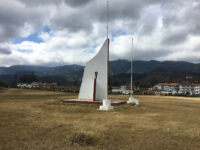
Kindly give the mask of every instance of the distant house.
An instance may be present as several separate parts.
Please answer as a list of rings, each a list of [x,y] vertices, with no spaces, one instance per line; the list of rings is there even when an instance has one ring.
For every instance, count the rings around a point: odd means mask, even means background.
[[[190,96],[194,95],[196,96],[200,95],[200,84],[187,84],[171,83],[159,83],[156,85],[151,89],[148,90],[151,91],[160,91],[159,94],[162,95],[192,95]]]
[[[54,82],[52,83],[47,83],[37,82],[34,82],[30,83],[18,83],[17,86],[19,88],[25,88],[38,89],[58,91],[62,91],[73,92],[77,92],[79,91],[79,87],[77,86],[68,86],[56,85],[58,84]]]
[[[40,88],[42,84],[42,82],[32,82],[31,84],[31,88]]]
[[[148,90],[148,94],[151,95],[161,95],[162,93],[162,91],[161,90],[149,88]]]
[[[112,87],[112,93],[119,94],[125,94],[126,95],[131,94],[132,90],[131,92],[131,87],[129,86],[121,86],[119,87]],[[137,88],[133,87],[134,90],[137,90],[135,89]]]
[[[186,74],[185,79],[190,80],[194,79],[193,78],[192,76],[187,75]]]
[[[153,87],[153,90],[162,91],[161,93],[165,95],[169,95],[172,94],[173,95],[177,93],[179,89],[179,84],[177,83],[160,83],[156,85]]]
[[[77,86],[64,86],[58,85],[60,86],[56,86],[55,89],[56,91],[60,91],[73,92],[78,92],[79,91],[79,87]]]
[[[27,83],[17,83],[17,87],[20,88],[31,88],[31,84]]]
[[[55,90],[58,85],[56,85],[58,84],[54,82],[52,83],[42,83],[40,87],[40,88],[50,90]]]

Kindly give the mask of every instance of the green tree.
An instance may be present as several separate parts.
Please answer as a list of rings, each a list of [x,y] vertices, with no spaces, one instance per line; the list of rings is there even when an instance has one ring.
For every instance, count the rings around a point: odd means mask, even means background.
[[[16,73],[14,76],[14,80],[12,82],[11,86],[12,88],[16,88],[17,86],[17,79],[18,77]]]
[[[7,86],[4,82],[0,81],[0,88],[3,87],[7,87]]]
[[[20,82],[23,83],[29,83],[36,82],[37,81],[37,77],[33,71],[29,74],[24,75],[20,78]]]
[[[151,81],[151,86],[153,86],[157,84],[158,82],[157,78],[155,77],[153,77]]]

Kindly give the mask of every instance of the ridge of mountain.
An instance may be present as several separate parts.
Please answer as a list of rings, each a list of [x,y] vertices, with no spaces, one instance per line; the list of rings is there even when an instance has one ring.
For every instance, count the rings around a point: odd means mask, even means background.
[[[53,67],[39,66],[17,65],[9,67],[0,67],[0,81],[4,82],[7,84],[11,84],[15,80],[19,81],[20,77],[33,71],[38,77],[38,81],[47,82],[51,81],[52,82],[56,82],[60,84],[66,85],[75,84],[80,84],[82,78],[84,67],[79,65],[74,64],[72,65],[68,65]],[[148,82],[156,79],[156,81],[160,82],[175,81],[179,81],[184,80],[186,75],[193,75],[197,77],[200,75],[200,64],[196,64],[188,62],[182,61],[154,61],[156,60],[146,61],[137,60],[133,62],[133,70],[135,81]],[[124,84],[129,81],[130,71],[130,61],[124,60],[120,60],[109,61],[109,76],[113,78],[109,79],[111,83],[116,83],[119,81],[120,84]]]

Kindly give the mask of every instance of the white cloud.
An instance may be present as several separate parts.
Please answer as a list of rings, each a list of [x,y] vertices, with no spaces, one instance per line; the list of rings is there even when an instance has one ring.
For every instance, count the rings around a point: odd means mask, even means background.
[[[5,66],[19,64],[48,65],[83,64],[94,56],[98,52],[106,37],[106,1],[90,0],[83,1],[58,0],[55,4],[54,0],[37,1],[7,0],[0,1],[0,45],[7,42],[7,47],[2,48],[0,55],[0,62],[1,66]],[[200,2],[195,0],[176,0],[171,1],[153,0],[116,0],[110,2],[110,27],[111,47],[110,54],[111,60],[116,59],[130,59],[131,40],[134,36],[134,59],[141,60],[149,60],[153,59],[160,60],[185,60],[193,62],[199,62],[200,57],[194,49],[199,48],[200,38],[200,22],[199,14]],[[24,41],[18,44],[14,44],[9,41],[20,37],[24,37],[37,32],[43,41],[39,43],[32,41]],[[49,32],[41,31],[46,25],[52,30]]]

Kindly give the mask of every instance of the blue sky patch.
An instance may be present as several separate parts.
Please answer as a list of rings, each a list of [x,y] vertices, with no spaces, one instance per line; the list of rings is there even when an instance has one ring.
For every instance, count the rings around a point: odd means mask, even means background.
[[[32,53],[33,53],[33,50],[29,49],[18,49],[17,51],[21,53],[27,54]]]
[[[13,44],[18,44],[24,41],[31,41],[36,43],[40,43],[44,41],[42,39],[38,37],[38,33],[33,33],[35,34],[32,34],[24,38],[18,38],[12,41]]]
[[[39,37],[39,36],[38,32],[36,32],[26,37],[20,38],[22,37],[17,38],[13,40],[12,41],[13,44],[18,44],[24,41],[31,41],[37,43],[45,42]],[[47,26],[43,27],[42,31],[45,32],[49,33],[51,30],[49,27],[50,26]]]
[[[97,44],[89,48],[86,48],[82,51],[89,54],[90,53],[94,53],[95,50],[98,45]]]
[[[126,31],[125,33],[123,30],[119,30],[113,33],[112,34],[113,37],[124,35],[126,35]]]
[[[48,33],[52,30],[48,27],[50,26],[46,26],[43,28],[43,32],[48,32]]]

